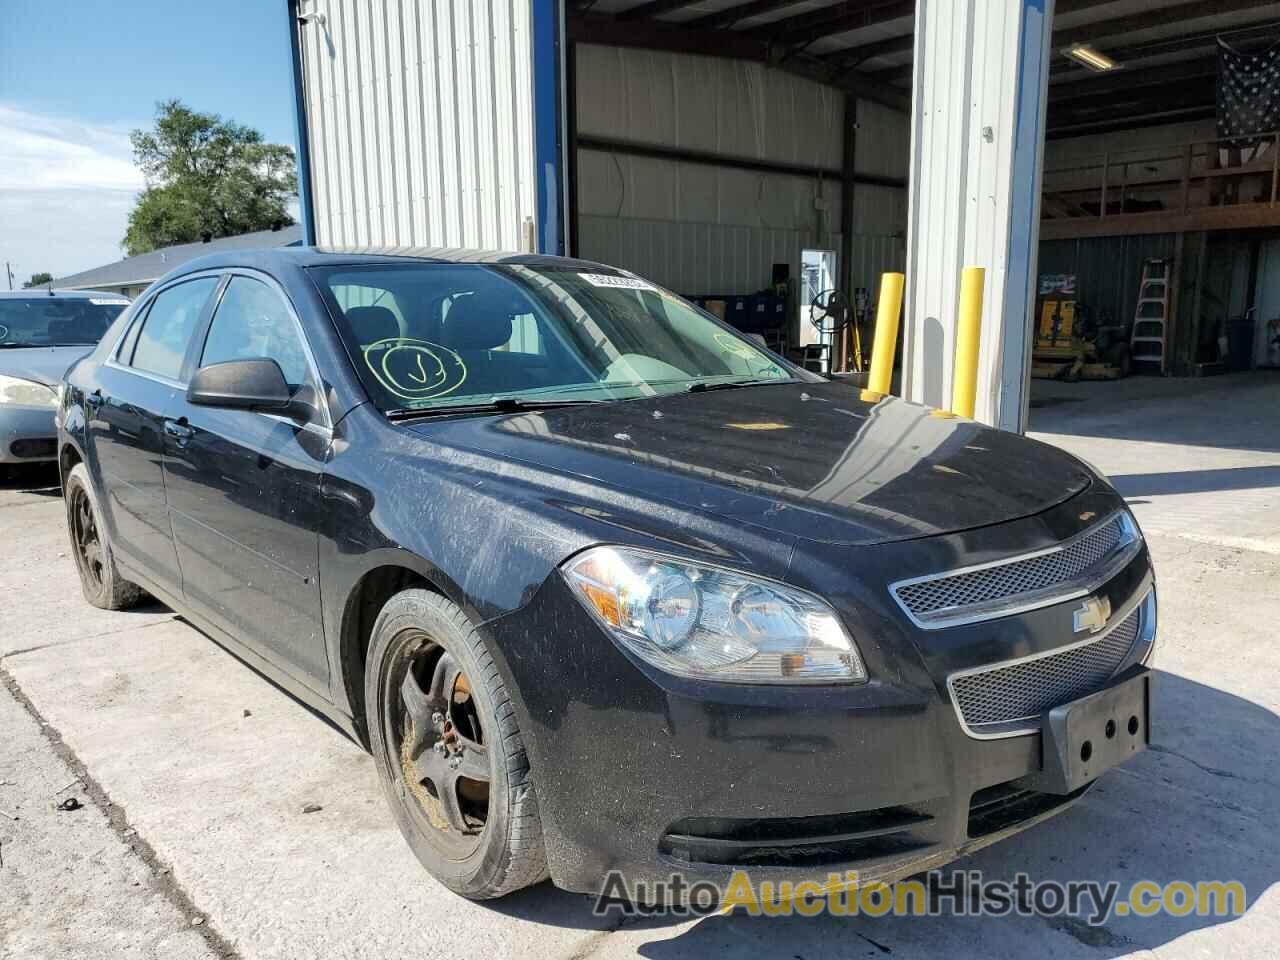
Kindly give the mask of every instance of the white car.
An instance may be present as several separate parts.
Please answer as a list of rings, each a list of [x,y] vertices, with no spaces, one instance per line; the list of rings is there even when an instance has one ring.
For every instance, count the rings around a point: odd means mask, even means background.
[[[7,473],[12,465],[55,460],[57,448],[54,416],[57,408],[59,383],[68,366],[89,353],[129,301],[117,294],[88,291],[61,291],[48,288],[0,293],[0,473]]]

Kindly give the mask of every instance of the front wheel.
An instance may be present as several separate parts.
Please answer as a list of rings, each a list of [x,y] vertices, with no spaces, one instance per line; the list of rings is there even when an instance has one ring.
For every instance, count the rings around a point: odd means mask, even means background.
[[[499,897],[547,877],[541,825],[525,751],[510,697],[483,639],[456,605],[428,590],[408,589],[390,599],[374,623],[365,676],[366,719],[378,773],[398,824],[409,845],[428,871],[449,889],[474,900]]]

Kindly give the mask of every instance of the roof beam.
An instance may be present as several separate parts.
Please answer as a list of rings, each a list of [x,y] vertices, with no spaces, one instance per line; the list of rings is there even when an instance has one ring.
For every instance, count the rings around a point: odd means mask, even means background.
[[[752,0],[754,1],[741,4],[686,21],[683,25],[697,29],[710,29],[720,27],[729,27],[740,21],[798,4],[804,0]]]
[[[620,21],[629,21],[641,19],[650,19],[675,10],[692,5],[698,0],[649,0],[634,7],[628,8],[618,12],[614,17]]]
[[[1068,82],[1053,84],[1049,87],[1049,98],[1051,103],[1060,103],[1111,92],[1124,93],[1135,89],[1175,82],[1179,82],[1217,76],[1217,58],[1207,58],[1180,62],[1136,71],[1124,70],[1102,73],[1090,73],[1079,79]]]
[[[1070,28],[1055,30],[1052,36],[1052,47],[1056,51],[1076,43],[1083,43],[1181,22],[1254,9],[1264,9],[1274,16],[1275,0],[1194,0],[1176,6],[1113,18]],[[912,65],[907,63],[887,68],[865,72],[868,76],[890,85],[912,75]],[[1182,39],[1178,36],[1170,36],[1150,43],[1165,43]],[[1104,50],[1114,58],[1120,60],[1119,49]],[[893,52],[903,52],[911,49],[912,44],[906,44]],[[892,51],[884,49],[873,55],[883,55]],[[1211,38],[1202,42],[1206,44],[1214,43]],[[1190,36],[1201,37],[1202,31]],[[854,52],[866,49],[857,47]]]
[[[817,58],[801,56],[781,57],[769,42],[749,31],[721,30],[693,30],[682,24],[650,20],[622,22],[613,17],[571,13],[567,18],[567,36],[570,41],[703,55],[764,63],[785,71],[906,112],[910,110],[910,96],[906,92],[894,89],[852,72],[839,70]]]
[[[767,24],[757,28],[755,32],[778,43],[806,45],[822,38],[914,15],[915,0],[898,0],[891,2],[884,0],[847,0],[845,2]]]
[[[1054,31],[1052,41],[1054,49],[1104,38],[1168,25],[1186,20],[1199,19],[1263,7],[1274,7],[1272,0],[1192,0],[1174,6],[1115,17]],[[830,59],[842,62],[862,62],[876,57],[897,55],[912,52],[914,45],[913,33],[855,47],[829,55]],[[1058,15],[1078,12],[1113,0],[1059,0],[1055,8]],[[910,75],[908,64],[868,72],[889,84]]]
[[[1142,12],[1083,24],[1079,26],[1053,31],[1053,46],[1058,48],[1174,24],[1190,20],[1201,19],[1258,8],[1271,8],[1270,12],[1274,14],[1274,0],[1194,0],[1174,6],[1147,10]]]
[[[1132,96],[1124,96],[1111,93],[1049,107],[1046,125],[1048,133],[1060,136],[1069,131],[1075,134],[1091,132],[1095,129],[1142,125],[1154,117],[1165,118],[1176,116],[1186,118],[1189,113],[1198,116],[1213,116],[1216,104],[1216,90],[1211,79],[1207,82],[1181,84],[1175,89],[1146,88]]]
[[[1280,31],[1280,20],[1273,20],[1228,31],[1208,31],[1186,36],[1153,40],[1117,47],[1108,46],[1105,52],[1122,65],[1138,60],[1196,49],[1216,50],[1216,38],[1220,36],[1237,47],[1268,45],[1275,40],[1276,33]],[[1065,59],[1053,64],[1052,74],[1060,75],[1065,72],[1083,71],[1081,67]]]

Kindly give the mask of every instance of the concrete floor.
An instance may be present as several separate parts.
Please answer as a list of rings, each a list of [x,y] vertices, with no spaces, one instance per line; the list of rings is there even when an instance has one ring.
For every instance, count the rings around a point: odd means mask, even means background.
[[[1275,642],[1280,594],[1280,376],[1195,381],[1131,380],[1115,384],[1035,386],[1034,435],[1079,453],[1110,474],[1133,504],[1156,558],[1161,602],[1160,699],[1155,748],[1108,776],[1071,812],[960,864],[997,878],[1025,871],[1036,879],[1241,879],[1248,889],[1248,913],[1234,920],[1123,917],[1095,930],[1075,921],[988,918],[775,920],[737,915],[690,922],[593,920],[587,899],[542,886],[494,904],[474,905],[450,895],[419,870],[384,808],[370,759],[351,742],[161,607],[114,615],[84,605],[66,544],[60,501],[47,473],[0,487],[0,683],[0,956],[16,958],[143,957],[539,957],[581,960],[636,955],[657,960],[717,953],[804,959],[824,957],[1273,957],[1280,936],[1280,842],[1271,826],[1280,807],[1280,655]],[[84,805],[66,813],[53,805],[71,795]]]

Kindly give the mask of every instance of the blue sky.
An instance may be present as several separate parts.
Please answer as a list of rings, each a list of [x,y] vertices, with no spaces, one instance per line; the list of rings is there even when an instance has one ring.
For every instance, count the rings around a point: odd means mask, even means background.
[[[216,113],[259,129],[269,141],[295,144],[285,0],[0,0],[0,260],[11,260],[19,281],[42,269],[61,276],[120,258],[126,218],[143,180],[132,164],[128,131],[151,124],[157,101],[176,96],[193,109]]]

